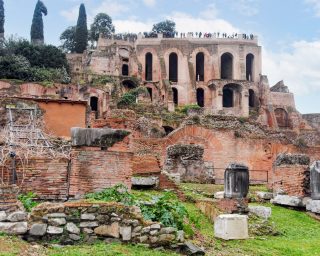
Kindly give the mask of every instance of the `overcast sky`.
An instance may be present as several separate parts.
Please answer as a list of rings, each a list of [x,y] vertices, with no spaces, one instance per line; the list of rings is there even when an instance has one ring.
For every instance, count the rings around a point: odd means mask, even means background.
[[[320,113],[320,0],[43,0],[48,9],[48,16],[44,17],[45,42],[59,46],[59,37],[65,28],[75,24],[77,19],[79,6],[81,2],[85,3],[90,24],[97,13],[104,12],[112,17],[117,32],[137,32],[150,31],[154,23],[167,19],[175,20],[178,32],[200,31],[205,32],[213,32],[217,31],[230,33],[237,32],[253,33],[259,35],[259,43],[263,48],[263,74],[268,75],[270,86],[283,79],[291,92],[295,93],[296,104],[298,109],[301,113]],[[30,30],[33,12],[37,0],[4,0],[6,19],[5,28],[6,36],[15,35],[29,39]]]

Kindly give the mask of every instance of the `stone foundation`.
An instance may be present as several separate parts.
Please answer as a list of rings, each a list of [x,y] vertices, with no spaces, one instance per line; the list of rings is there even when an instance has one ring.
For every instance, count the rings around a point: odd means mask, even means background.
[[[33,209],[27,220],[27,215],[23,212],[16,212],[9,215],[0,211],[0,232],[11,234],[23,235],[26,240],[31,241],[57,241],[61,244],[91,243],[97,240],[104,240],[107,242],[113,242],[117,241],[122,242],[139,243],[148,244],[152,247],[167,246],[174,244],[182,245],[184,241],[184,233],[172,227],[165,227],[160,223],[148,221],[144,220],[141,214],[140,208],[133,206],[127,206],[117,203],[97,203],[97,204],[81,202],[75,203],[44,203],[39,205]]]

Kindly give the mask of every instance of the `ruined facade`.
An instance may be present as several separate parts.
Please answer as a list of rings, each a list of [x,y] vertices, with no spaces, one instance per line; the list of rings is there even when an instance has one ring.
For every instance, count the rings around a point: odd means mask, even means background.
[[[182,181],[205,183],[223,183],[225,169],[231,163],[236,162],[249,167],[250,183],[267,184],[275,189],[281,186],[290,191],[290,177],[294,177],[302,185],[300,169],[280,166],[275,169],[274,164],[278,155],[282,153],[306,154],[313,162],[320,159],[319,114],[301,115],[296,109],[294,96],[282,81],[270,88],[267,76],[262,75],[261,65],[262,61],[261,49],[255,36],[249,39],[235,38],[163,38],[159,35],[155,38],[144,38],[140,36],[135,42],[100,38],[96,49],[88,51],[83,54],[68,54],[74,84],[55,84],[50,87],[35,83],[16,83],[8,81],[0,81],[0,96],[7,100],[28,102],[36,105],[42,112],[46,132],[55,136],[70,139],[72,127],[85,128],[106,128],[119,129],[128,134],[110,148],[93,141],[87,144],[73,144],[70,150],[69,159],[51,159],[47,157],[30,159],[29,164],[23,170],[17,165],[18,181],[23,180],[23,190],[35,190],[40,196],[55,199],[62,199],[109,187],[118,183],[125,183],[129,188],[132,184],[131,177],[151,177],[160,188],[178,188],[172,181],[176,178]],[[123,95],[138,86],[146,88],[145,92],[138,92],[134,106],[130,109],[120,108],[117,104]],[[196,104],[201,108],[182,114],[180,109],[189,104]],[[6,102],[0,103],[0,112],[6,117]],[[54,188],[44,189],[38,184],[54,184],[59,184]],[[60,172],[52,172],[52,166],[59,163]],[[5,181],[10,180],[10,167],[4,174]],[[4,117],[0,124],[3,127],[7,121]]]

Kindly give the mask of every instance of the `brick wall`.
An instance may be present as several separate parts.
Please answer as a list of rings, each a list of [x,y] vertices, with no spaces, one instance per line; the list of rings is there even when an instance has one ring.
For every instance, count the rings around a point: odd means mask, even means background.
[[[114,152],[101,150],[98,148],[80,147],[82,148],[73,148],[71,154],[70,188],[69,193],[70,196],[80,195],[89,192],[98,191],[111,186],[122,183],[130,188],[131,184],[132,168],[131,163],[133,154],[129,152]]]
[[[307,174],[308,170],[308,166],[302,165],[282,165],[280,166],[276,166],[273,171],[272,176],[272,180],[271,178],[269,184],[273,189],[274,191],[283,190],[287,194],[291,196],[305,196],[305,182],[308,177]]]
[[[132,165],[133,175],[137,174],[159,174],[161,170],[159,164],[158,160],[155,156],[151,155],[145,155],[141,156],[135,155],[133,158]]]
[[[28,159],[28,163],[22,166],[20,162],[17,163],[16,169],[18,178],[17,182],[22,192],[27,192],[31,191],[37,194],[39,198],[44,199],[51,199],[55,200],[60,199],[66,199],[68,190],[68,170],[69,160],[64,158],[57,159],[41,158]],[[8,169],[4,168],[3,177],[4,182],[9,182],[11,174]]]

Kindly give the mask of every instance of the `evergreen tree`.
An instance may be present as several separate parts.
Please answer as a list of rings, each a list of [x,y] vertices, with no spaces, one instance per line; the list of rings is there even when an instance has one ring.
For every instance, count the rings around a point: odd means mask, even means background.
[[[3,0],[0,0],[0,39],[3,39],[4,38],[3,34],[4,36],[4,25],[5,19],[4,8],[4,4]]]
[[[42,14],[47,15],[47,9],[46,7],[41,0],[38,0],[38,1],[35,8],[32,22],[31,31],[31,42],[37,44],[43,44],[44,42],[43,23]]]
[[[87,21],[87,17],[85,8],[84,4],[81,4],[79,10],[79,15],[76,27],[75,36],[75,52],[78,53],[83,53],[86,49],[88,42],[88,36]]]

